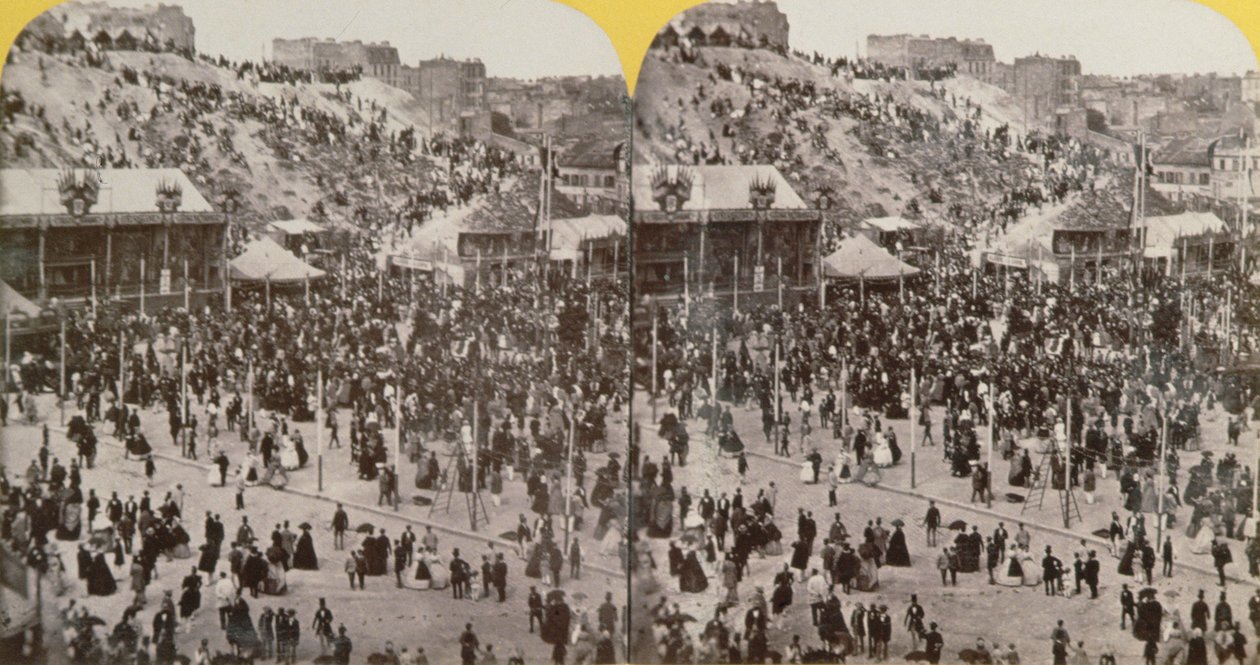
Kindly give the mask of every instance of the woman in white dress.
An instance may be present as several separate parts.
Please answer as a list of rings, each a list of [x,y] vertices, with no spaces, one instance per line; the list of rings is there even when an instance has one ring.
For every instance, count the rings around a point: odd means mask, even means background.
[[[893,462],[893,458],[891,449],[886,439],[882,437],[878,437],[874,447],[873,455],[875,464],[881,468],[887,468],[892,466]]]
[[[287,435],[280,438],[280,458],[282,467],[287,470],[296,470],[300,465],[299,458],[297,454],[296,447],[291,439]]]
[[[1023,566],[1017,545],[1011,544],[1008,549],[1007,554],[1007,559],[1004,570],[1002,575],[997,577],[996,580],[999,585],[1011,587],[1018,587],[1023,585],[1024,578]]]
[[[1195,554],[1210,554],[1212,542],[1216,534],[1215,529],[1210,519],[1204,518],[1203,522],[1191,543],[1190,548],[1191,552]]]
[[[429,568],[431,575],[431,583],[429,588],[437,590],[445,589],[449,586],[450,582],[449,568],[438,554],[434,554],[429,560]]]
[[[1020,552],[1020,562],[1023,574],[1023,586],[1039,586],[1042,582],[1042,569],[1040,563],[1036,561],[1030,552],[1026,550]]]

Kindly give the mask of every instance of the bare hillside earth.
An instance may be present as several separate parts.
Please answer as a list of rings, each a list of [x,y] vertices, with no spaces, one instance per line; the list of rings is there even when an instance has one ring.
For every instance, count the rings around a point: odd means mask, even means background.
[[[332,220],[348,218],[380,198],[391,204],[430,181],[440,170],[414,146],[429,132],[427,115],[408,93],[369,79],[341,85],[259,82],[208,60],[190,61],[174,54],[112,51],[103,65],[93,66],[81,57],[18,53],[4,71],[6,116],[0,132],[0,160],[9,166],[166,166],[182,168],[213,201],[216,190],[230,186],[240,192],[246,219],[266,219],[324,213]],[[391,146],[391,138],[400,138],[412,127],[415,141]]]
[[[869,216],[896,214],[931,220],[967,213],[986,214],[982,202],[999,200],[1004,192],[1041,180],[1040,169],[1021,152],[995,142],[983,149],[983,140],[1003,127],[1012,143],[1027,132],[1019,104],[998,88],[964,77],[935,82],[856,80],[797,56],[782,56],[769,51],[714,47],[697,49],[698,59],[688,63],[674,51],[650,50],[638,86],[636,156],[639,161],[735,163],[770,162],[778,166],[808,200],[821,187],[831,187],[839,206],[831,218],[845,225]]]

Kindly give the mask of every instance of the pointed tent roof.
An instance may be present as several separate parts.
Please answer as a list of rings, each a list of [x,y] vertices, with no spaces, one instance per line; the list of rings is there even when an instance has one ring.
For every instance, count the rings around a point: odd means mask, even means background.
[[[848,279],[864,278],[868,280],[895,279],[899,276],[907,277],[920,273],[919,269],[903,262],[875,243],[863,234],[842,240],[836,251],[824,258],[824,274],[829,277]]]
[[[6,318],[14,315],[35,318],[39,316],[41,310],[37,305],[19,293],[6,282],[0,280],[0,318]]]
[[[318,279],[325,275],[324,271],[310,266],[268,237],[263,237],[250,243],[242,254],[233,259],[230,264],[231,276],[235,280],[259,282],[269,280],[276,284],[297,282],[307,279]]]

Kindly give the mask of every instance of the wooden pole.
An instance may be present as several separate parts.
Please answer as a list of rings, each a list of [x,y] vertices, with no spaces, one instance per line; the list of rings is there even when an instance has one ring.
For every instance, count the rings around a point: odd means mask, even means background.
[[[988,445],[985,475],[986,506],[991,509],[992,505],[993,452],[995,447],[996,427],[996,416],[993,396],[996,389],[996,375],[990,375],[989,380],[989,388],[987,398],[988,420],[989,418]]]
[[[305,305],[310,306],[310,281],[309,270],[304,273],[304,301]]]
[[[774,430],[775,441],[773,441],[776,452],[778,448],[780,439],[781,415],[781,406],[780,391],[781,387],[780,376],[780,348],[781,340],[776,336],[774,343],[774,413],[775,417]]]
[[[916,435],[917,413],[917,391],[918,385],[916,379],[916,370],[912,367],[910,371],[909,396],[910,411],[909,415],[910,425],[910,485],[911,489],[915,489],[916,485],[916,456],[917,448]]]
[[[400,510],[400,496],[399,465],[401,450],[401,442],[403,430],[403,423],[401,405],[403,396],[400,384],[396,384],[394,399],[395,431],[392,482],[393,501],[395,511]],[[475,451],[477,442],[474,436],[473,446]],[[476,481],[476,469],[474,465],[474,484]]]
[[[140,260],[139,300],[139,307],[141,316],[145,315],[145,291],[146,269],[146,263],[144,255],[141,255]]]
[[[180,416],[184,427],[187,427],[190,420],[188,412],[189,408],[189,403],[187,391],[187,350],[188,340],[184,339],[181,344],[180,371],[180,389],[181,393],[180,406],[181,411]],[[187,437],[181,436],[181,454],[186,457],[188,453],[185,442]]]
[[[186,311],[191,312],[190,301],[191,289],[191,285],[188,267],[188,261],[186,257],[183,260],[184,284],[184,307]]]
[[[690,280],[689,257],[685,253],[683,259],[684,267],[684,294],[683,292],[684,315],[689,317],[690,286]]]
[[[65,311],[63,310],[60,317],[60,360],[59,383],[60,423],[64,428],[65,421],[66,383],[66,332]],[[8,368],[6,364],[6,373]]]
[[[737,251],[734,257],[734,269],[733,292],[733,309],[734,313],[738,313],[739,307],[739,303],[738,299],[739,293],[739,279],[740,275],[739,270],[739,255]]]
[[[91,303],[91,312],[94,320],[96,318],[97,310],[97,284],[96,263],[96,259],[92,257],[90,265],[90,275],[91,287],[90,291]]]
[[[268,274],[265,279],[265,293],[266,309],[269,314],[271,310],[271,282],[270,277]]]
[[[718,331],[716,322],[713,329],[712,349],[711,354],[711,401],[712,403],[711,428],[716,434],[716,425],[719,420],[717,414],[718,408]]]
[[[1162,547],[1164,520],[1164,495],[1169,479],[1167,475],[1167,441],[1168,435],[1167,422],[1170,410],[1163,408],[1161,415],[1161,432],[1160,449],[1158,463],[1159,479],[1160,483],[1159,487],[1158,510],[1156,525],[1157,532],[1156,547]]]
[[[1066,458],[1064,486],[1067,492],[1071,493],[1072,449],[1072,398],[1070,394],[1067,399],[1065,418],[1065,438]],[[1070,528],[1070,514],[1068,510],[1068,506],[1065,499],[1063,506],[1063,510],[1064,528]]]
[[[479,470],[479,451],[478,438],[479,416],[479,403],[476,395],[474,396],[472,413],[473,417],[472,428],[472,452],[471,487],[474,499],[468,504],[472,507],[470,511],[470,524],[472,532],[477,530],[477,511],[479,492],[478,476]]]
[[[323,468],[324,428],[325,424],[322,367],[317,370],[317,382],[316,389],[317,397],[316,420],[317,458],[317,491],[323,492]]]
[[[783,309],[783,282],[782,259],[780,255],[777,259],[777,271],[776,276],[778,289],[777,290],[777,295],[778,307],[781,312]]]
[[[654,299],[651,303],[651,422],[656,422],[656,302]]]
[[[577,415],[576,406],[570,410],[567,443],[565,483],[565,497],[564,540],[565,556],[567,556],[570,545],[572,523],[573,465],[573,456]]]

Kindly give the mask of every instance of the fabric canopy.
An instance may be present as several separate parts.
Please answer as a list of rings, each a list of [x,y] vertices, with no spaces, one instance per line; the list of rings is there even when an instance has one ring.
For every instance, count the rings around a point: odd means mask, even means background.
[[[302,235],[308,233],[317,234],[325,231],[324,227],[310,221],[307,219],[303,218],[301,219],[274,221],[269,224],[270,228],[283,234],[288,236],[297,235]]]
[[[40,314],[40,308],[34,303],[22,295],[5,282],[0,281],[0,317],[22,316],[37,318]]]
[[[869,218],[862,223],[871,228],[876,229],[882,232],[913,231],[919,229],[921,225],[898,216],[885,216],[887,217]]]
[[[824,258],[824,274],[829,277],[845,279],[856,279],[863,278],[867,280],[895,279],[900,276],[906,277],[918,274],[920,270],[898,259],[863,234],[842,240],[836,251]]]
[[[1144,255],[1149,258],[1168,257],[1176,253],[1182,240],[1202,236],[1228,232],[1228,225],[1212,212],[1187,212],[1174,215],[1158,216],[1145,218],[1146,237]]]
[[[307,264],[271,239],[264,237],[250,243],[242,254],[233,259],[230,264],[231,277],[236,280],[258,282],[269,281],[276,284],[298,282],[308,279],[316,279],[324,276],[325,272]]]
[[[626,221],[615,215],[592,215],[587,217],[559,219],[550,221],[553,236],[551,244],[550,256],[551,260],[578,260],[583,252],[582,242],[605,239],[620,236],[624,237],[626,233]]]

